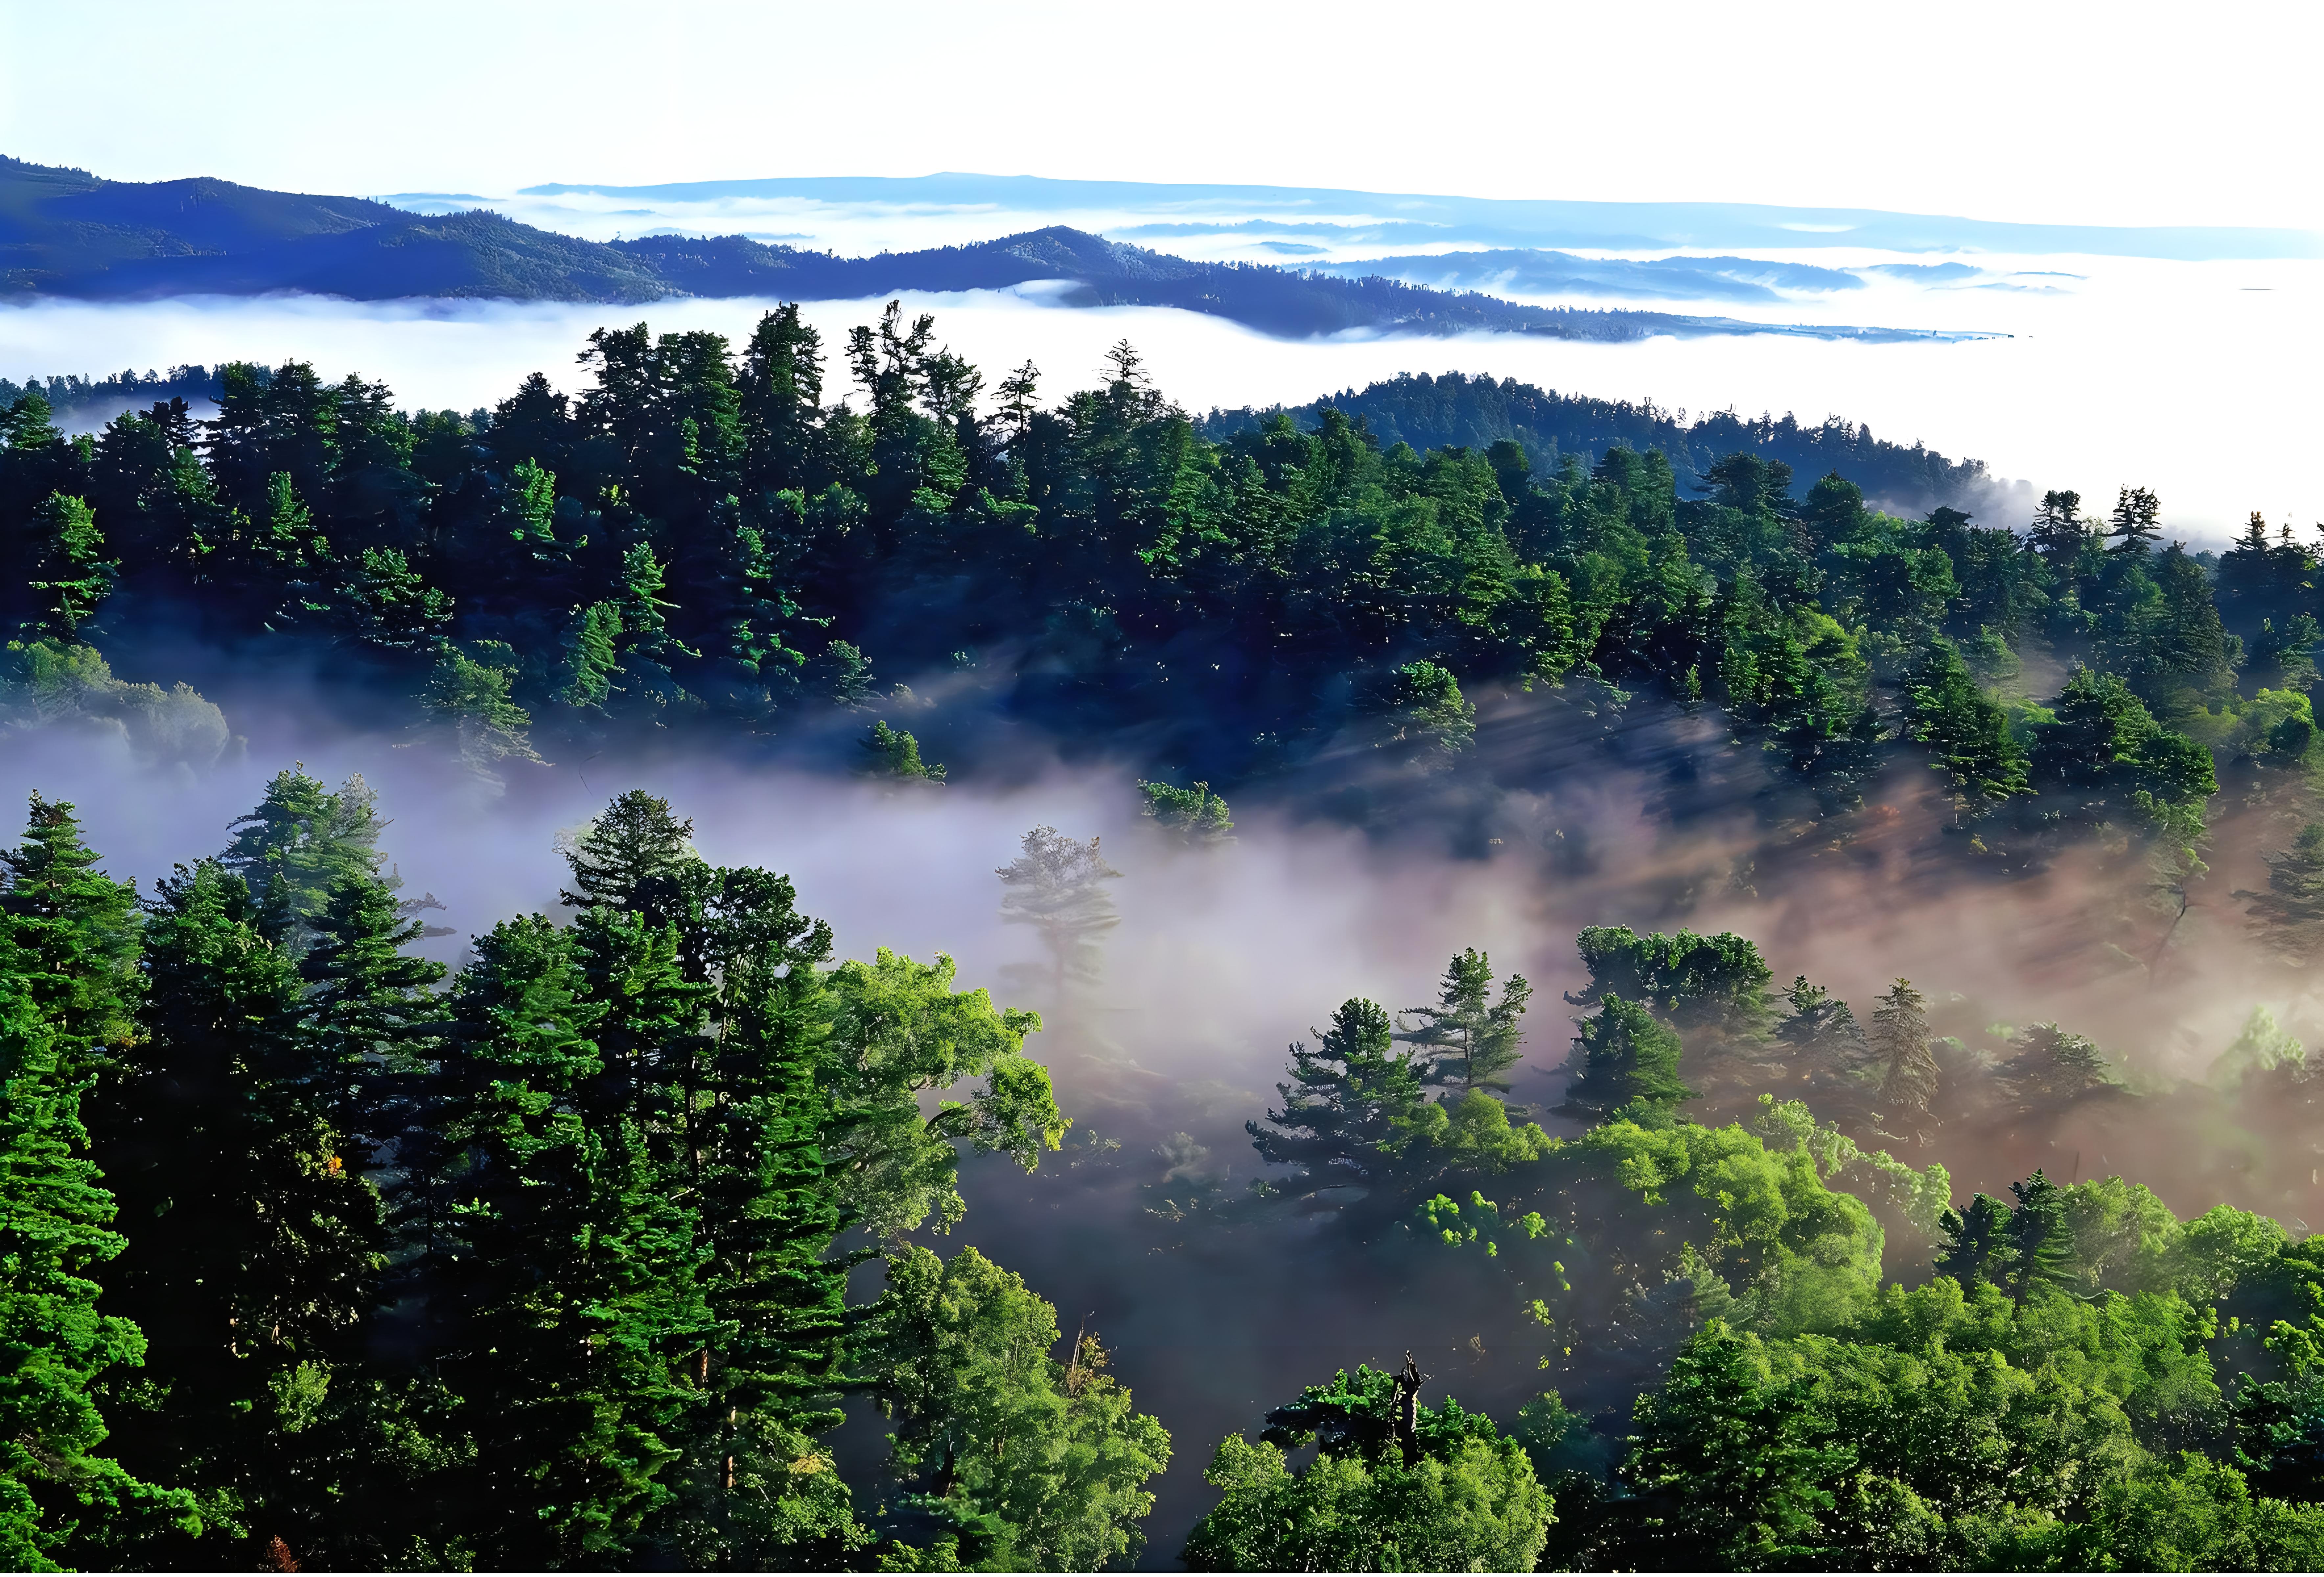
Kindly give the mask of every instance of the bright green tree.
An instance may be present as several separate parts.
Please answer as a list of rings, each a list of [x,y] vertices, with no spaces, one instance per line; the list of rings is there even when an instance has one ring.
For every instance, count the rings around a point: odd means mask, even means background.
[[[1133,1412],[1130,1393],[1107,1372],[1107,1355],[1093,1333],[1084,1332],[1065,1364],[1049,1356],[1060,1339],[1054,1307],[971,1247],[947,1261],[916,1247],[889,1260],[887,1291],[867,1354],[879,1373],[878,1393],[898,1425],[890,1437],[890,1471],[918,1487],[922,1505],[971,1536],[953,1536],[953,1560],[1006,1570],[1093,1571],[1136,1553],[1144,1542],[1136,1524],[1154,1504],[1143,1484],[1169,1462],[1169,1435],[1153,1417]]]

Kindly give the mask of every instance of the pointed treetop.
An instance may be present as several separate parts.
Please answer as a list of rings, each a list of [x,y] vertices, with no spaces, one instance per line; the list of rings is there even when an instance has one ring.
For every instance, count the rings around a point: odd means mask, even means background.
[[[675,817],[668,800],[634,788],[617,797],[604,812],[559,845],[572,872],[573,886],[559,893],[559,901],[576,908],[605,908],[624,911],[636,908],[640,888],[649,880],[696,860],[691,844],[693,822]]]

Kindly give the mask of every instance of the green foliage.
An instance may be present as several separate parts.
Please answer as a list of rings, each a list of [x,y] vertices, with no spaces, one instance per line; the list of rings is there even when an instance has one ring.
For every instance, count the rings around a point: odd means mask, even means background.
[[[35,512],[32,528],[41,534],[42,553],[38,571],[46,577],[32,581],[31,589],[45,597],[46,607],[34,633],[41,637],[69,643],[111,594],[117,579],[118,562],[103,557],[106,547],[90,506],[83,498],[51,493]]]
[[[475,770],[487,772],[499,762],[512,759],[537,763],[540,759],[529,742],[530,714],[511,698],[515,677],[513,667],[494,659],[498,654],[485,652],[482,661],[447,644],[440,650],[422,702],[434,725],[452,733],[461,759]]]
[[[1402,1376],[1360,1367],[1352,1377],[1342,1370],[1329,1385],[1305,1387],[1297,1401],[1271,1410],[1259,1444],[1235,1434],[1222,1442],[1204,1477],[1223,1499],[1194,1528],[1181,1558],[1193,1571],[1528,1570],[1545,1545],[1551,1507],[1523,1443],[1502,1435],[1488,1416],[1465,1412],[1452,1397],[1434,1409],[1415,1405],[1419,1378],[1408,1360]],[[1284,1452],[1311,1443],[1319,1447],[1315,1462],[1294,1474]]]
[[[1136,785],[1145,802],[1140,814],[1189,846],[1219,843],[1229,839],[1233,826],[1225,800],[1212,793],[1208,782],[1197,782],[1190,788],[1178,788],[1167,784],[1141,780]]]
[[[910,733],[891,729],[883,720],[876,721],[862,743],[865,757],[862,771],[873,777],[943,783],[945,769],[940,764],[927,764],[922,761],[917,739]]]
[[[692,821],[676,819],[667,800],[633,788],[617,797],[605,810],[562,844],[574,884],[559,893],[559,901],[578,909],[606,908],[620,911],[636,910],[650,882],[669,876],[695,860],[691,846]]]
[[[2269,949],[2288,963],[2300,965],[2314,956],[2319,944],[2324,944],[2324,824],[2311,823],[2304,825],[2290,849],[2272,851],[2264,856],[2269,868],[2269,892],[2262,893],[2237,892],[2235,896],[2252,899],[2249,908],[2254,931]]]
[[[1628,1517],[1636,1547],[1646,1563],[1665,1569],[1743,1570],[1820,1562],[1825,1523],[1837,1506],[1832,1485],[1850,1463],[1847,1449],[1817,1441],[1810,1388],[1802,1379],[1770,1378],[1757,1340],[1714,1319],[1687,1344],[1661,1389],[1638,1398],[1633,1450],[1620,1472],[1634,1499]]]
[[[876,1394],[897,1426],[890,1437],[890,1471],[922,1488],[920,1497],[949,1519],[978,1529],[989,1542],[982,1563],[1008,1570],[1089,1571],[1138,1552],[1144,1540],[1134,1523],[1153,1507],[1145,1481],[1167,1467],[1170,1436],[1152,1416],[1133,1412],[1130,1393],[1106,1371],[1109,1358],[1094,1335],[1084,1332],[1065,1364],[1048,1356],[1060,1339],[1054,1308],[971,1247],[946,1261],[914,1247],[888,1261],[888,1287],[869,1350],[881,1376]]]
[[[1973,814],[1994,803],[2030,791],[2028,753],[2011,733],[2005,710],[1983,692],[1951,643],[1936,642],[1905,687],[1911,737],[1930,747],[1963,808]]]
[[[2063,1031],[2053,1023],[2034,1025],[2018,1035],[2019,1054],[1997,1070],[2024,1109],[2052,1113],[2096,1095],[2120,1092],[2120,1083],[2112,1075],[2110,1064],[2092,1040]]]
[[[1355,1179],[1382,1178],[1397,1169],[1430,1109],[1424,1094],[1425,1066],[1416,1053],[1397,1053],[1388,1013],[1376,1003],[1351,998],[1335,1010],[1329,1031],[1314,1030],[1316,1050],[1299,1041],[1289,1047],[1291,1083],[1276,1086],[1283,1107],[1267,1113],[1265,1130],[1255,1120],[1244,1125],[1260,1156],[1271,1165],[1302,1165],[1319,1185],[1334,1181],[1331,1168],[1341,1168]]]
[[[1729,932],[1706,937],[1689,932],[1640,936],[1627,927],[1591,927],[1581,932],[1576,944],[1591,978],[1587,989],[1572,1000],[1589,1006],[1614,994],[1648,1009],[1683,1031],[1708,1027],[1731,1036],[1753,1036],[1764,1031],[1771,1016],[1766,992],[1773,975],[1753,942]]]
[[[97,1313],[100,1268],[121,1253],[124,1240],[110,1230],[115,1205],[90,1159],[79,1107],[90,1078],[77,1069],[73,1047],[90,1026],[88,995],[56,969],[87,968],[93,987],[111,973],[107,960],[57,959],[51,935],[58,923],[12,914],[8,936],[0,938],[0,1351],[8,1378],[0,1396],[0,1558],[21,1570],[53,1570],[76,1536],[93,1548],[129,1545],[144,1530],[198,1530],[193,1498],[182,1489],[157,1489],[97,1452],[108,1432],[93,1391],[101,1375],[142,1362],[145,1340],[129,1319]],[[46,853],[60,841],[56,821],[44,827],[36,798],[33,847]],[[12,863],[11,898],[25,885],[21,850]],[[19,940],[29,928],[36,952],[28,954]]]
[[[2153,827],[2182,844],[2190,844],[2201,830],[2201,806],[2218,788],[2209,752],[2184,735],[2162,726],[2121,678],[2080,668],[2070,676],[2055,706],[2056,722],[2039,730],[2031,757],[2032,779],[2043,795],[2056,794],[2079,819],[2126,818]]]
[[[1923,1137],[1936,1120],[1932,1105],[1939,1093],[1941,1073],[1933,1055],[1925,1014],[1925,998],[1901,977],[1878,1001],[1868,1035],[1869,1063],[1878,1078],[1877,1100],[1887,1131],[1904,1137]]]
[[[18,728],[63,723],[117,729],[143,763],[199,769],[215,765],[239,746],[219,709],[181,681],[166,691],[155,685],[125,683],[115,678],[102,654],[91,646],[46,640],[8,642],[0,659],[0,719]]]
[[[1374,685],[1368,709],[1379,717],[1379,745],[1423,770],[1443,770],[1474,742],[1476,708],[1464,698],[1453,673],[1425,659],[1401,665]]]
[[[889,1235],[917,1228],[933,1213],[943,1231],[960,1222],[966,1207],[956,1188],[957,1143],[1008,1155],[1028,1173],[1037,1168],[1042,1150],[1057,1150],[1068,1121],[1056,1106],[1047,1071],[1022,1055],[1023,1038],[1041,1027],[1037,1012],[996,1009],[985,989],[954,992],[955,965],[946,954],[926,965],[881,947],[871,964],[847,960],[826,977],[833,1007],[829,1042],[836,1111],[824,1156],[836,1175],[836,1195],[848,1220]],[[985,1084],[966,1101],[942,1098],[942,1093],[977,1077]],[[923,1115],[922,1093],[937,1096],[934,1116]]]
[[[1407,1010],[1406,1016],[1420,1021],[1418,1027],[1406,1028],[1396,1038],[1422,1048],[1427,1063],[1423,1081],[1434,1084],[1458,1084],[1465,1094],[1487,1088],[1505,1092],[1510,1087],[1504,1075],[1522,1059],[1522,1020],[1532,990],[1522,976],[1513,975],[1504,982],[1499,1003],[1489,1001],[1494,977],[1487,955],[1471,947],[1452,958],[1442,979],[1438,1003]]]
[[[1667,1128],[1674,1120],[1675,1106],[1694,1094],[1679,1078],[1681,1048],[1678,1038],[1639,1006],[1609,993],[1600,998],[1598,1015],[1580,1021],[1576,1047],[1581,1055],[1581,1074],[1568,1087],[1561,1111],[1597,1121],[1635,1123],[1646,1128]]]

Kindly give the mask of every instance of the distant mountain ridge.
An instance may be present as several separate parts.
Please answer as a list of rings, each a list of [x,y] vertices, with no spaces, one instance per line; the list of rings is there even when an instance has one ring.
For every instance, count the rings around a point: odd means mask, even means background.
[[[897,292],[1008,289],[1041,281],[1064,281],[1066,304],[1164,306],[1220,316],[1268,334],[1298,337],[1348,332],[1438,335],[1489,331],[1614,342],[1662,335],[1767,333],[1865,339],[1963,337],[1924,331],[1765,324],[1646,311],[1544,308],[1376,277],[1338,278],[1265,264],[1191,262],[1058,226],[969,245],[849,259],[733,235],[706,239],[665,235],[602,244],[537,228],[484,210],[423,215],[363,198],[277,193],[210,179],[134,184],[0,158],[0,300],[46,297],[110,300],[298,291],[368,300],[425,297],[636,304],[680,296],[853,300]]]
[[[1388,244],[1460,243],[1524,248],[1784,250],[1835,246],[1908,252],[2065,253],[2187,260],[2324,257],[2324,235],[2311,230],[2248,226],[2067,225],[2001,221],[1870,209],[1707,202],[1518,199],[1240,184],[1154,183],[945,172],[919,177],[774,178],[638,185],[549,183],[522,189],[530,198],[591,197],[683,206],[771,200],[993,209],[1021,214],[1144,213],[1171,217],[1112,233],[1151,236],[1216,233],[1222,214],[1237,217],[1223,227],[1309,228]],[[393,199],[414,204],[443,199],[448,195],[411,193]]]

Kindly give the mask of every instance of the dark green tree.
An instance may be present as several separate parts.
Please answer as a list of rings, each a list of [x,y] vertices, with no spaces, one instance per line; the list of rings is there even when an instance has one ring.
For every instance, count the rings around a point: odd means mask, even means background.
[[[2268,852],[2264,857],[2269,868],[2269,890],[2265,894],[2237,890],[2234,897],[2248,900],[2253,931],[2264,945],[2288,964],[2300,964],[2313,956],[2319,943],[2324,943],[2324,824],[2311,823],[2304,825],[2290,849]]]
[[[1419,1020],[1418,1027],[1404,1028],[1397,1038],[1422,1048],[1426,1062],[1425,1081],[1436,1084],[1458,1084],[1462,1091],[1509,1089],[1504,1074],[1522,1058],[1523,1019],[1532,990],[1522,976],[1512,975],[1504,982],[1499,1003],[1489,1000],[1493,975],[1487,955],[1471,947],[1452,957],[1443,978],[1438,1004],[1407,1010],[1406,1016]]]
[[[133,882],[113,881],[100,868],[100,857],[85,844],[72,804],[50,801],[32,795],[24,844],[0,854],[6,885],[0,897],[25,973],[22,978],[47,1023],[54,1054],[69,1074],[76,1077],[105,1070],[137,1037],[135,1012],[141,992],[141,917]]]
[[[106,557],[106,546],[90,505],[83,499],[52,493],[39,508],[32,526],[41,534],[42,556],[32,588],[45,604],[34,632],[46,638],[72,641],[111,594],[118,577],[119,563]]]
[[[692,821],[675,818],[668,801],[635,788],[618,796],[604,811],[575,836],[564,851],[574,885],[559,893],[559,901],[576,908],[607,908],[622,912],[637,908],[641,884],[696,859],[691,849]]]
[[[1418,1054],[1396,1051],[1388,1015],[1377,1003],[1351,998],[1335,1010],[1330,1031],[1312,1031],[1317,1047],[1296,1041],[1289,1047],[1291,1083],[1277,1085],[1283,1107],[1268,1112],[1265,1129],[1255,1120],[1245,1123],[1255,1148],[1269,1164],[1302,1166],[1319,1183],[1331,1181],[1331,1168],[1342,1168],[1354,1177],[1375,1178],[1392,1173],[1408,1148],[1425,1102],[1425,1065]]]
[[[1877,1099],[1885,1130],[1895,1135],[1924,1137],[1939,1119],[1932,1109],[1940,1092],[1941,1072],[1931,1048],[1923,996],[1901,977],[1879,999],[1868,1034],[1870,1065],[1879,1078]]]
[[[1958,1281],[1966,1294],[1988,1282],[1997,1284],[2006,1276],[2015,1251],[2009,1234],[2010,1207],[1982,1193],[1978,1193],[1964,1210],[1946,1209],[1940,1220],[1944,1239],[1934,1265],[1938,1273]]]
[[[2002,1230],[2010,1248],[2006,1281],[2015,1305],[2022,1310],[2029,1294],[2038,1286],[2059,1286],[2072,1278],[2073,1238],[2067,1222],[2065,1194],[2038,1168],[2028,1180],[2010,1185],[2016,1204]]]
[[[1679,1078],[1681,1049],[1678,1037],[1639,1006],[1610,993],[1600,999],[1598,1015],[1579,1021],[1575,1049],[1581,1065],[1578,1077],[1570,1084],[1559,1112],[1593,1122],[1629,1120],[1649,1128],[1670,1127],[1678,1103],[1695,1095]]]
[[[661,1477],[680,1452],[673,1443],[698,1394],[681,1360],[702,1347],[712,1324],[696,1277],[702,1256],[689,1213],[670,1196],[639,1123],[623,1112],[585,1120],[585,1094],[604,1071],[592,1034],[605,1010],[589,1000],[569,935],[538,917],[503,923],[475,941],[474,960],[454,982],[443,1074],[460,1168],[451,1183],[459,1241],[439,1254],[433,1302],[437,1369],[455,1395],[475,1455],[452,1519],[484,1564],[539,1568],[603,1563],[618,1554],[673,1494]]]
[[[132,1320],[99,1311],[97,1275],[124,1248],[124,1239],[110,1230],[116,1206],[89,1154],[79,1108],[89,1082],[42,998],[69,1010],[79,993],[58,991],[43,961],[20,948],[13,934],[25,924],[12,915],[9,935],[0,936],[0,1358],[9,1379],[0,1387],[0,1558],[18,1570],[56,1570],[75,1544],[83,1558],[134,1559],[143,1536],[199,1530],[193,1498],[182,1489],[158,1489],[98,1451],[109,1433],[96,1394],[102,1377],[141,1364],[146,1342]]]

